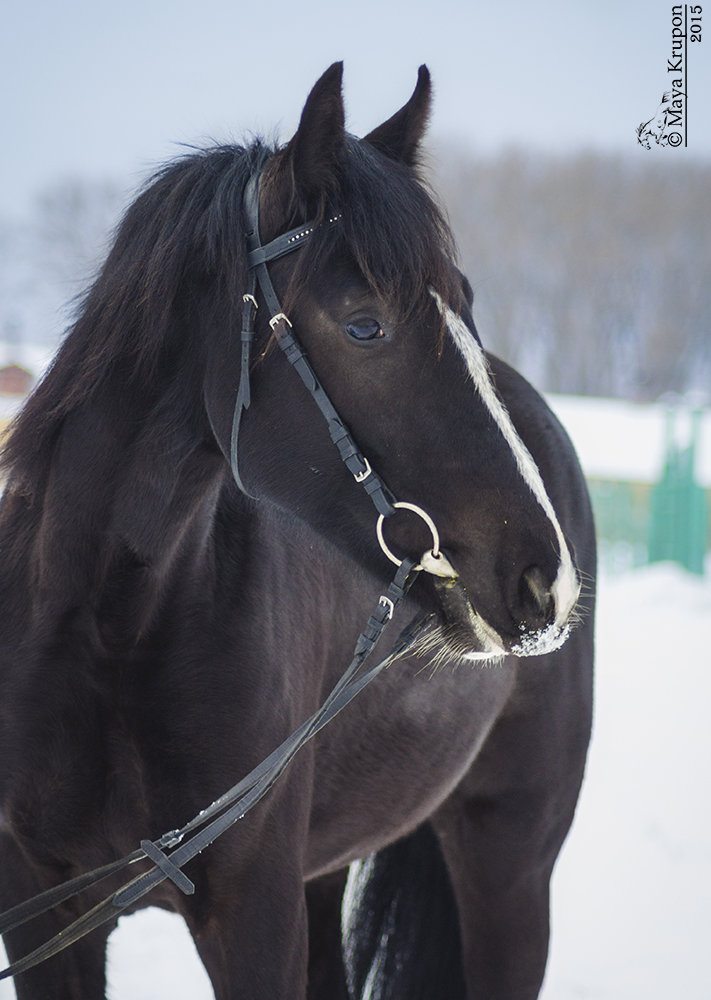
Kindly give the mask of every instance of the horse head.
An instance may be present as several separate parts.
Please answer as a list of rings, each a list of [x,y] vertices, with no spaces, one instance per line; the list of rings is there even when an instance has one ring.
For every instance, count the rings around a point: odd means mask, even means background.
[[[537,467],[500,398],[471,316],[471,289],[454,264],[452,235],[419,174],[418,157],[430,107],[430,75],[422,66],[413,96],[396,114],[360,141],[345,132],[340,63],[333,65],[316,84],[306,102],[298,129],[289,143],[259,163],[259,237],[263,246],[293,227],[306,226],[310,235],[303,248],[268,265],[272,283],[317,377],[369,463],[399,500],[411,503],[431,516],[441,537],[446,569],[418,588],[422,602],[437,607],[447,634],[469,658],[492,658],[514,651],[525,655],[549,651],[564,642],[580,585],[568,546]],[[259,302],[249,404],[239,430],[240,479],[249,495],[305,522],[380,577],[388,566],[375,538],[373,508],[339,460],[323,419],[277,347],[264,303]],[[226,455],[236,386],[240,383],[238,340],[233,329],[211,357],[205,391],[211,422]],[[390,553],[418,556],[433,545],[423,518],[399,509],[384,526]]]

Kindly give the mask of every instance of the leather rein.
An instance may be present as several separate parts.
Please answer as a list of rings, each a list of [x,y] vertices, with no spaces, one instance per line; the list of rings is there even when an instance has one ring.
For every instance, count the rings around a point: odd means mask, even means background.
[[[282,351],[303,382],[328,425],[329,434],[350,474],[369,496],[377,512],[377,536],[384,553],[399,568],[358,637],[351,662],[320,708],[245,777],[181,828],[167,832],[155,840],[141,840],[140,847],[127,856],[54,887],[0,914],[0,935],[13,930],[107,878],[140,861],[150,860],[154,866],[126,883],[48,941],[0,971],[0,980],[18,975],[51,958],[98,927],[114,921],[160,883],[169,880],[186,895],[195,893],[195,886],[181,869],[248,813],[273,786],[298,751],[326,725],[387,666],[409,650],[429,624],[431,616],[418,619],[401,633],[391,653],[381,662],[366,668],[366,663],[397,608],[422,570],[444,577],[457,576],[446,557],[439,551],[439,537],[433,521],[423,509],[414,504],[397,501],[360,451],[318,379],[283,310],[268,272],[268,263],[302,247],[316,228],[316,222],[292,229],[262,247],[259,232],[259,174],[248,180],[243,198],[247,227],[248,289],[243,298],[240,378],[232,426],[230,462],[237,486],[248,495],[239,473],[239,435],[242,417],[251,404],[250,373],[259,291],[271,316],[269,324]],[[395,557],[383,539],[383,522],[401,507],[420,515],[432,533],[433,547],[419,559]],[[321,224],[336,225],[341,216],[334,216]]]

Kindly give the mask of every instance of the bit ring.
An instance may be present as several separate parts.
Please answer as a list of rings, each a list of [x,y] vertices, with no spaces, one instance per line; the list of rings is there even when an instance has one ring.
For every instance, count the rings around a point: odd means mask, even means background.
[[[397,509],[406,509],[418,515],[425,523],[431,532],[433,541],[432,549],[426,554],[435,559],[440,559],[440,541],[438,531],[433,520],[420,506],[407,502],[396,502],[392,505]],[[401,565],[403,561],[394,554],[385,541],[383,531],[385,515],[381,514],[378,518],[376,526],[376,532],[379,544],[387,558],[397,566]],[[414,569],[423,569],[420,564]]]

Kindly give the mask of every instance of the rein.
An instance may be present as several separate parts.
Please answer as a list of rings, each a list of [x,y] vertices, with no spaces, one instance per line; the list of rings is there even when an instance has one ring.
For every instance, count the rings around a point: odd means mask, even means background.
[[[402,632],[395,647],[387,658],[368,669],[363,668],[395,610],[417,578],[418,572],[411,558],[402,562],[387,591],[381,598],[357,641],[352,661],[321,707],[265,759],[237,784],[181,828],[166,833],[155,841],[141,840],[140,848],[123,858],[66,882],[14,907],[0,916],[0,933],[4,934],[37,917],[88,888],[142,860],[152,860],[154,867],[128,882],[52,938],[0,972],[0,980],[20,974],[49,959],[97,928],[116,919],[159,884],[169,879],[186,895],[194,894],[195,886],[180,869],[245,816],[271,788],[299,750],[339,713],[368,684],[388,665],[413,645],[429,623],[429,616],[418,620]]]
[[[457,574],[440,550],[437,529],[429,515],[417,505],[398,501],[363,456],[316,376],[273,287],[266,264],[302,246],[315,229],[315,222],[293,229],[262,247],[259,234],[259,176],[249,180],[243,199],[248,228],[247,237],[249,280],[243,299],[240,379],[232,425],[230,463],[237,486],[248,496],[238,469],[239,434],[242,417],[251,404],[250,367],[259,289],[271,315],[270,326],[282,351],[301,379],[328,424],[329,434],[348,470],[370,498],[378,514],[376,535],[386,556],[399,568],[358,637],[350,664],[320,708],[245,777],[181,828],[170,831],[155,840],[142,840],[139,848],[125,857],[52,888],[0,915],[0,935],[11,931],[109,877],[140,861],[151,860],[153,867],[124,884],[58,934],[0,972],[0,980],[15,976],[54,956],[98,927],[114,920],[167,878],[186,895],[195,893],[195,886],[181,869],[248,813],[274,785],[298,751],[355,698],[384,668],[411,648],[430,623],[431,615],[417,619],[401,633],[391,653],[372,667],[365,666],[393,615],[422,570],[449,578]],[[432,533],[433,545],[418,561],[408,557],[401,560],[388,548],[383,535],[384,520],[403,507],[422,517]],[[336,224],[340,216],[333,216],[326,224]]]

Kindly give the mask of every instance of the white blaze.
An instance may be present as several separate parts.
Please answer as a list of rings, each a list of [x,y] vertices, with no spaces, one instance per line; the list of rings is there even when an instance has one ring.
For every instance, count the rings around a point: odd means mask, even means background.
[[[507,410],[494,388],[484,352],[462,318],[449,308],[438,293],[431,288],[431,293],[446,323],[454,342],[464,359],[467,369],[482,400],[501,432],[513,454],[520,474],[540,505],[554,529],[560,552],[560,564],[552,589],[556,612],[555,622],[535,637],[527,637],[512,651],[525,655],[546,652],[561,645],[567,635],[566,623],[579,595],[580,585],[573,561],[555,512],[544,485],[537,465],[515,428]]]

